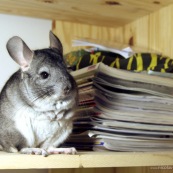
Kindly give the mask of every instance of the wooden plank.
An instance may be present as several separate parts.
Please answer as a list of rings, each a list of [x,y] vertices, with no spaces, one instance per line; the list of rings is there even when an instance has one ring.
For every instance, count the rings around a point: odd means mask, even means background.
[[[71,51],[77,50],[80,48],[78,47],[72,47],[72,40],[76,38],[83,38],[87,40],[88,39],[97,43],[101,43],[106,46],[107,45],[114,47],[123,48],[127,47],[130,44],[136,39],[141,32],[137,32],[139,31],[143,29],[144,29],[143,33],[144,34],[140,37],[143,38],[141,42],[137,41],[142,44],[136,44],[135,48],[133,45],[133,50],[141,51],[146,50],[148,50],[148,46],[146,46],[148,42],[148,29],[147,31],[148,23],[148,16],[141,18],[139,22],[135,25],[134,26],[138,28],[139,26],[139,29],[135,29],[134,32],[131,28],[132,24],[126,25],[126,29],[122,28],[123,27],[117,28],[110,27],[91,25],[83,24],[68,22],[60,21],[56,21],[55,23],[54,32],[60,39],[63,45],[64,51],[64,53],[67,53]],[[137,45],[141,45],[138,48]]]
[[[173,166],[157,166],[155,167],[134,167],[120,168],[116,168],[116,173],[124,173],[122,172],[129,173],[172,173],[173,171]]]
[[[0,165],[0,169],[39,169],[58,168],[76,168],[80,167],[79,163],[80,165],[79,155],[51,155],[47,157],[40,156],[36,155],[27,155],[15,153],[10,153],[0,152],[0,161],[1,159]]]
[[[54,33],[58,36],[61,41],[63,45],[64,51],[64,53],[67,53],[73,50],[75,50],[79,48],[72,47],[72,40],[76,38],[88,38],[98,40],[109,40],[109,42],[113,42],[117,40],[116,35],[119,35],[118,41],[121,40],[121,42],[124,40],[120,39],[124,37],[120,36],[123,34],[121,31],[121,35],[119,34],[117,34],[115,28],[109,27],[100,26],[83,24],[68,22],[60,21],[56,21],[55,26]]]
[[[159,166],[155,167],[128,167],[112,168],[89,168],[85,169],[81,168],[71,169],[54,169],[50,170],[50,172],[48,173],[106,173],[104,172],[109,173],[125,173],[123,172],[128,173],[172,173],[173,171],[173,166]]]
[[[25,155],[16,153],[16,154],[1,152],[0,155],[0,169],[49,169],[54,168],[52,169],[59,168],[95,168],[118,167],[126,167],[149,166],[166,166],[173,165],[173,152],[155,152],[151,153],[147,152],[82,152],[77,155],[51,155],[47,157],[40,156],[34,155]]]
[[[163,8],[156,12],[152,13],[149,15],[139,19],[131,23],[119,28],[119,31],[123,31],[122,39],[124,43],[128,43],[130,38],[133,38],[133,45],[139,47],[147,48],[147,49],[162,53],[162,54],[171,57],[169,58],[173,58],[173,48],[172,50],[173,41],[172,37],[173,23],[172,19],[173,15],[173,5],[166,6],[168,7]]]
[[[60,38],[64,45],[65,53],[69,52],[76,49],[71,47],[71,42],[75,37],[84,38],[88,38],[95,39],[107,42],[118,42],[125,45],[132,44],[133,46],[138,48],[138,50],[145,51],[147,50],[156,52],[157,53],[161,53],[172,58],[173,58],[173,51],[172,47],[173,43],[172,35],[173,27],[173,4],[163,8],[156,12],[150,14],[134,21],[121,27],[115,28],[111,27],[107,27],[92,25],[73,23],[72,22],[56,21],[55,32]]]
[[[48,173],[116,173],[116,169],[114,168],[86,168],[88,169],[81,168],[77,168],[75,169],[53,169]]]
[[[28,16],[40,18],[43,18],[57,20],[62,20],[80,23],[91,24],[97,25],[112,26],[117,27],[128,23],[136,19],[149,14],[150,13],[170,4],[173,3],[173,0],[160,0],[156,1],[152,0],[145,0],[141,1],[133,0],[99,0],[101,1],[95,0],[61,0],[63,1],[55,0],[32,0],[28,1],[24,0],[0,0],[0,13],[12,14]]]
[[[80,156],[82,164],[82,165],[84,168],[91,167],[129,167],[148,166],[152,166],[173,165],[173,152],[129,152],[123,152],[125,153],[119,152],[98,152],[94,152],[92,153],[84,153]]]

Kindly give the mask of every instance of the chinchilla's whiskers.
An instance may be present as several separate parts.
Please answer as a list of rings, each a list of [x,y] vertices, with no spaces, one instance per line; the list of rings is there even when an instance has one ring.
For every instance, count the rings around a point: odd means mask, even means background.
[[[39,100],[41,103],[44,99],[45,101],[45,98],[51,95],[50,90],[48,95],[48,93],[46,94],[44,93],[43,95],[43,93],[38,95],[37,93],[37,96],[30,98],[32,97],[28,98],[31,99],[30,102],[33,103]],[[28,104],[25,104],[18,109],[15,111],[17,112],[21,110],[26,107],[27,108],[28,108]]]
[[[33,93],[31,98],[31,94],[29,97],[31,99],[31,103],[33,103],[39,100],[40,100],[40,102],[45,99],[47,98],[45,97],[50,97],[53,93],[53,91],[47,91],[47,92]]]
[[[49,96],[51,96],[51,95],[53,92],[53,87],[48,87],[42,88],[40,91],[40,88],[34,88],[34,93],[32,90],[28,90],[27,86],[25,85],[24,84],[25,90],[23,92],[26,96],[27,94],[27,98],[28,96],[30,101],[31,99],[31,103],[33,103],[40,99],[40,101]]]
[[[28,98],[29,96],[30,103],[33,104],[39,100],[40,102],[44,101],[47,97],[51,97],[54,93],[54,90],[56,86],[55,85],[43,88],[41,88],[41,91],[39,87],[38,88],[34,88],[34,93],[32,90],[28,90],[28,89],[24,84],[25,88],[25,91],[23,91],[23,94],[27,95]],[[28,106],[29,105],[25,105],[21,106],[17,111],[16,109],[16,112]],[[56,90],[58,89],[57,87]]]
[[[47,92],[50,96],[49,92],[53,93],[54,88],[54,84],[53,86],[45,87],[41,88],[41,91],[39,87],[38,88],[34,88],[34,93],[32,89],[28,90],[27,86],[24,84],[25,89],[24,94],[26,90],[26,94],[30,96],[30,95],[34,96],[38,96],[47,94]]]

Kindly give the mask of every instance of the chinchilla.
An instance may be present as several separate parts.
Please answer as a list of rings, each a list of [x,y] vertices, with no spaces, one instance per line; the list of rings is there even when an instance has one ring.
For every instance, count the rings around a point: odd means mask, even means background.
[[[77,105],[78,95],[76,84],[74,79],[68,72],[65,64],[63,60],[63,49],[60,41],[51,31],[49,35],[50,41],[50,48],[41,49],[32,51],[20,37],[16,36],[12,37],[7,43],[7,50],[14,61],[20,65],[20,69],[11,76],[3,88],[0,95],[0,150],[8,152],[20,152],[26,154],[37,154],[46,156],[53,153],[58,153],[75,154],[76,152],[75,148],[59,148],[57,147],[67,139],[72,130],[73,119]]]

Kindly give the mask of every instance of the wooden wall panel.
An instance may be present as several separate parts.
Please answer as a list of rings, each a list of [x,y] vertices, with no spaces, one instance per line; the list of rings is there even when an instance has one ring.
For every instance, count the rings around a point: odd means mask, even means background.
[[[77,37],[82,38],[89,38],[108,41],[113,42],[118,42],[126,44],[131,44],[141,50],[153,50],[159,53],[163,53],[163,54],[168,56],[173,57],[173,5],[169,5],[168,7],[165,7],[158,11],[141,18],[133,22],[122,27],[116,28],[108,27],[104,27],[92,25],[74,23],[68,22],[56,21],[55,28],[55,32],[60,38],[64,45],[65,53],[75,49],[71,47],[71,40]]]
[[[72,48],[71,44],[73,39],[78,38],[90,38],[94,39],[103,40],[115,41],[117,40],[123,42],[122,37],[122,30],[115,30],[115,28],[108,27],[104,27],[93,25],[82,24],[76,23],[66,22],[60,21],[56,21],[55,23],[55,27],[54,31],[57,36],[59,37],[63,44],[64,48],[64,52],[66,53],[72,50],[75,50],[75,48]]]
[[[173,5],[170,5],[170,6],[163,8],[160,10],[149,15],[139,19],[121,28],[122,30],[123,28],[124,32],[123,38],[124,42],[127,42],[130,36],[134,38],[133,39],[134,46],[142,47],[162,53],[168,56],[173,57],[173,48],[172,50],[173,44]]]

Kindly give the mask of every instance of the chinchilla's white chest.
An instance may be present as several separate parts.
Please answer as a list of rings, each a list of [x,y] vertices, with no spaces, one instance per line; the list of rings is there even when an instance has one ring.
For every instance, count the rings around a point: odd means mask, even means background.
[[[45,113],[36,112],[32,109],[28,108],[23,108],[25,109],[22,109],[16,113],[14,121],[15,121],[15,125],[17,129],[26,139],[29,148],[30,147],[39,147],[46,148],[52,146],[56,147],[65,140],[68,136],[72,129],[72,122],[69,118],[69,120],[63,118],[61,114],[55,116],[54,112],[43,112]]]

